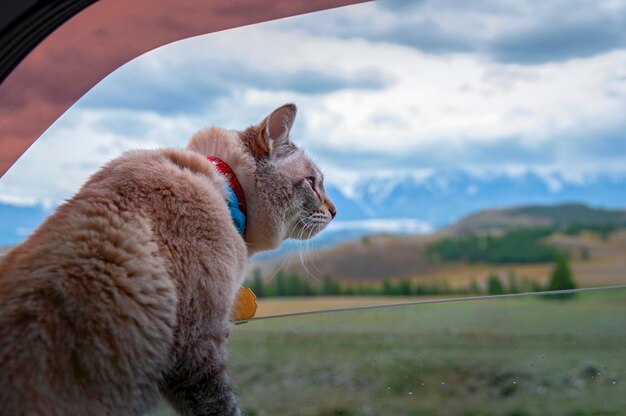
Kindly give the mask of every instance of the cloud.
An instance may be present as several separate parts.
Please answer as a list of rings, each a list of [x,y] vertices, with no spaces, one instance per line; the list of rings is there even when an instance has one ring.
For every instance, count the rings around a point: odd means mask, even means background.
[[[626,107],[625,95],[626,87],[621,79],[626,63],[626,52],[616,52],[587,59],[532,67],[497,64],[480,58],[462,56],[451,58],[421,55],[404,51],[394,57],[396,84],[381,92],[345,92],[322,98],[307,113],[311,145],[352,152],[377,152],[387,155],[409,154],[427,148],[446,145],[445,152],[453,152],[458,148],[471,152],[473,147],[482,148],[484,143],[505,142],[514,138],[522,142],[525,153],[572,134],[586,137],[592,147],[596,131],[623,124]],[[620,92],[614,97],[606,93],[608,84]],[[359,59],[371,59],[364,54]]]
[[[605,16],[590,15],[580,19],[565,20],[562,16],[556,16],[516,32],[504,33],[502,37],[495,39],[490,46],[491,54],[497,61],[533,64],[593,56],[604,52],[626,47],[626,8],[621,15]]]
[[[183,147],[192,133],[212,124],[237,130],[258,122],[281,103],[294,102],[300,107],[292,137],[318,160],[333,179],[348,188],[357,178],[374,173],[422,172],[456,168],[482,172],[537,170],[543,172],[555,171],[572,176],[598,171],[625,172],[626,90],[626,48],[577,58],[529,64],[494,61],[485,51],[444,53],[442,49],[428,54],[419,49],[361,37],[360,32],[384,33],[396,19],[412,19],[412,10],[395,17],[391,6],[381,12],[378,20],[369,20],[373,12],[380,12],[378,2],[368,4],[213,34],[162,47],[132,62],[102,81],[52,127],[0,182],[0,201],[53,204],[70,196],[97,167],[128,149],[165,146]],[[419,18],[446,34],[458,23],[459,34],[495,39],[502,33],[523,33],[529,20],[511,23],[517,15],[526,16],[535,6],[518,5],[509,9],[486,3],[468,10],[468,22],[458,22],[463,16],[446,6],[438,16],[432,3],[423,2],[416,6],[429,12]],[[486,25],[483,31],[470,31],[477,22]]]
[[[378,1],[369,4],[361,5],[357,8],[347,8],[319,13],[314,17],[297,21],[293,19],[278,22],[278,26],[283,29],[345,39],[360,39],[378,43],[390,43],[410,47],[427,53],[439,53],[467,51],[472,49],[471,37],[460,35],[457,31],[444,27],[443,22],[435,15],[421,13],[422,2],[396,2],[404,4],[400,7],[390,7],[389,1]]]
[[[371,4],[353,8],[345,8],[336,13],[319,13],[317,19],[311,19],[304,22],[286,21],[284,27],[350,39],[359,38],[374,42],[384,42],[410,47],[422,52],[436,54],[463,53],[479,54],[501,62],[525,64],[540,64],[603,54],[626,46],[626,4],[618,1],[601,2],[586,0],[577,0],[544,2],[538,1],[519,2],[504,0],[469,2],[454,0],[409,1],[381,0]],[[365,19],[373,23],[366,25],[362,24]]]
[[[313,153],[325,155],[319,160],[330,174],[331,182],[335,176],[343,178],[342,167],[349,166],[354,172],[346,178],[352,183],[360,177],[367,176],[373,171],[391,176],[412,171],[431,171],[457,169],[483,175],[495,172],[533,171],[538,172],[559,172],[563,175],[569,177],[592,174],[598,172],[626,174],[624,163],[626,159],[626,138],[623,133],[626,129],[626,124],[593,131],[565,131],[539,144],[528,143],[521,137],[511,137],[487,142],[466,137],[466,143],[443,139],[436,143],[415,144],[413,148],[398,151],[387,147],[378,151],[365,148],[352,147],[325,151],[324,146],[315,147]]]
[[[326,94],[347,89],[356,90],[382,90],[391,84],[391,80],[382,71],[370,68],[361,70],[351,74],[331,74],[320,71],[303,69],[290,74],[275,74],[271,77],[266,75],[265,82],[257,83],[254,87],[263,89],[284,90],[304,94]]]
[[[341,221],[334,221],[329,224],[327,232],[336,232],[356,230],[360,231],[365,230],[371,233],[418,234],[426,234],[433,231],[433,226],[423,221],[407,218],[402,218],[398,219],[379,219],[363,220]]]
[[[84,111],[67,114],[46,132],[45,136],[33,144],[8,172],[0,179],[0,203],[25,206],[38,205],[48,208],[54,207],[75,193],[91,174],[106,162],[128,150],[143,148],[158,148],[169,142],[170,146],[174,145],[171,140],[172,132],[186,130],[184,123],[176,123],[171,120],[161,120],[149,114],[142,117],[138,114],[132,115],[135,121],[151,127],[144,131],[141,141],[106,128],[105,120],[117,117],[109,112]],[[183,147],[190,133],[184,134],[178,147]]]
[[[235,96],[236,92],[252,88],[266,91],[287,92],[308,95],[320,95],[348,89],[363,90],[378,90],[386,88],[393,82],[392,78],[377,68],[361,68],[351,71],[326,70],[322,68],[296,67],[287,69],[278,67],[270,62],[252,62],[244,57],[217,58],[211,55],[211,41],[207,44],[197,44],[198,48],[178,48],[174,44],[155,53],[161,57],[168,57],[168,51],[174,50],[176,58],[159,59],[152,56],[132,61],[105,79],[79,102],[79,108],[102,108],[150,111],[165,115],[198,113],[210,111],[217,100]],[[207,54],[197,53],[206,50]]]
[[[436,21],[429,19],[419,19],[421,20],[405,21],[387,30],[372,34],[368,38],[373,41],[381,41],[395,43],[401,45],[410,47],[428,53],[437,53],[466,52],[474,49],[471,39],[447,32]]]
[[[214,76],[207,79],[200,78],[197,73],[186,72],[194,77],[179,76],[180,72],[175,68],[162,69],[158,72],[151,72],[144,68],[141,61],[135,61],[122,71],[115,72],[103,82],[107,85],[87,94],[80,102],[80,106],[85,107],[107,109],[118,109],[122,108],[130,110],[151,111],[165,115],[172,115],[203,111],[207,109],[217,98],[228,94],[229,89]]]

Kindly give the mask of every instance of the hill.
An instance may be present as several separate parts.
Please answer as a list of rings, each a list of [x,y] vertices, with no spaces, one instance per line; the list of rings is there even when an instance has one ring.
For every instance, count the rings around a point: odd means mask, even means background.
[[[447,231],[453,234],[473,234],[531,227],[553,227],[563,229],[583,226],[590,227],[608,226],[617,228],[626,227],[626,210],[595,208],[580,204],[561,204],[559,205],[539,205],[525,206],[503,209],[483,210],[463,218],[448,228]]]
[[[552,267],[552,258],[556,250],[567,253],[572,258],[575,275],[582,286],[597,286],[626,282],[626,277],[623,273],[623,263],[626,258],[626,230],[616,231],[606,235],[585,230],[571,228],[577,225],[584,224],[593,231],[594,225],[607,224],[618,228],[626,226],[626,211],[593,208],[583,205],[568,204],[553,206],[528,206],[479,212],[462,219],[456,224],[440,232],[428,235],[398,236],[386,235],[365,237],[318,251],[294,253],[278,260],[258,262],[250,269],[259,268],[264,278],[270,278],[281,264],[286,273],[294,272],[313,280],[322,280],[328,277],[346,284],[371,284],[386,279],[409,279],[416,282],[444,282],[452,286],[467,286],[471,281],[484,282],[488,276],[495,274],[506,280],[511,274],[530,281],[545,283]],[[493,231],[501,236],[514,238],[503,238],[503,244],[518,244],[520,227],[529,230],[540,230],[521,234],[535,238],[531,242],[548,249],[549,257],[543,257],[542,253],[530,261],[517,261],[515,255],[511,261],[477,257],[474,261],[460,260],[435,261],[429,254],[429,248],[443,241],[461,239],[472,231],[483,233]],[[505,230],[517,229],[510,233]],[[510,253],[512,247],[506,247]]]

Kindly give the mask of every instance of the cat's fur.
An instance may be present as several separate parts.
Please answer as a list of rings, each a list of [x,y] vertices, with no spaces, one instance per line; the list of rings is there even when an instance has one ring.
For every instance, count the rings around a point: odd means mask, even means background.
[[[335,214],[335,209],[323,190],[321,171],[288,137],[297,110],[293,104],[279,108],[259,124],[240,132],[213,128],[195,134],[186,150],[131,151],[96,172],[73,198],[61,206],[26,242],[9,252],[0,264],[0,415],[141,415],[151,409],[163,394],[182,415],[238,415],[239,411],[227,372],[226,342],[231,311],[247,257],[256,252],[277,247],[285,238],[307,238],[323,229]],[[205,158],[213,154],[231,166],[244,190],[248,214],[246,241],[236,232],[225,201],[224,179]]]

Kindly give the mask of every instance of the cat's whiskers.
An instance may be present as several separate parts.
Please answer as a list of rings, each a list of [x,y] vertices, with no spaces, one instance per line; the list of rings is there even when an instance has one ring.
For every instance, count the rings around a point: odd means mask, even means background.
[[[279,272],[293,255],[293,251],[289,251],[279,266],[277,267],[272,275],[269,280],[273,280]],[[307,218],[301,218],[293,225],[287,234],[287,236],[290,236],[300,224],[307,220],[305,219]],[[300,241],[298,241],[298,244],[300,244]]]
[[[271,280],[270,281],[274,279],[278,273],[287,262],[289,260],[293,253],[292,252],[288,252],[279,266],[277,267],[272,275],[269,280]]]
[[[287,236],[290,236],[296,229],[300,224],[304,223],[307,219],[306,217],[303,217],[299,219],[290,230]],[[299,233],[298,236],[295,238],[299,238]]]
[[[310,220],[311,216],[310,214],[305,217],[307,221],[304,226],[300,231],[299,235],[300,245],[300,255],[301,263],[307,276],[313,276],[309,270],[308,265],[308,249],[309,239],[311,235],[311,231],[314,224]]]
[[[309,249],[311,261],[311,264],[316,271],[317,269],[318,274],[321,275],[322,273],[320,269],[316,266],[314,255],[318,255],[319,258],[319,254],[318,247],[316,247],[316,241],[314,240],[309,240],[311,245],[313,246],[313,250]],[[319,281],[318,277],[315,279]]]
[[[327,228],[332,220],[330,213],[326,213],[321,215],[320,228],[320,232]],[[319,257],[319,247],[313,247],[315,248],[314,253],[318,255],[318,259]],[[321,270],[318,269],[319,273],[322,274]],[[317,242],[313,242],[314,246]],[[317,244],[319,245],[319,241]],[[314,261],[313,264],[315,265]]]
[[[300,224],[304,224],[300,229],[295,237],[298,243],[298,254],[302,265],[305,269],[306,270],[302,256],[302,243],[303,231],[305,228],[308,217],[307,215],[303,215],[296,223],[289,234],[290,236]]]
[[[305,242],[305,246],[304,259],[303,259],[301,254],[301,262],[304,269],[307,275],[307,277],[311,277],[318,282],[321,281],[320,278],[309,270],[308,266],[309,262],[319,274],[321,272],[314,263],[312,259],[311,246],[311,238],[313,234],[319,232],[320,222],[316,219],[317,213],[313,213],[308,217],[309,221],[305,226],[302,231]],[[304,233],[308,233],[305,236]]]
[[[270,281],[274,279],[278,273],[291,258],[293,254],[293,251],[289,251],[280,264],[274,271],[274,272],[270,278]],[[305,218],[301,218],[292,226],[287,234],[287,236],[291,236],[292,234],[298,226],[299,225],[307,219]],[[284,217],[286,217],[286,214],[283,214]]]
[[[307,263],[310,263],[313,267],[315,270],[316,268],[319,273],[319,270],[315,265],[312,260],[311,247],[311,238],[312,234],[316,231],[317,226],[316,222],[311,221],[313,222],[310,222],[311,226],[309,228],[309,233],[306,240],[307,242]],[[319,281],[319,278],[313,274],[310,275],[316,280]]]
[[[298,252],[301,264],[305,272],[305,275],[308,275],[308,268],[303,258],[303,244],[304,230],[305,232],[307,225],[308,227],[308,223],[305,222],[303,227],[300,230],[298,234]]]
[[[309,221],[306,225],[303,231],[309,234],[304,236],[303,242],[304,240],[304,249],[305,247],[304,254],[305,264],[306,276],[308,277],[312,275],[308,268],[308,263],[309,263],[308,259],[309,255],[309,239],[311,234],[310,230],[312,229],[313,223]]]

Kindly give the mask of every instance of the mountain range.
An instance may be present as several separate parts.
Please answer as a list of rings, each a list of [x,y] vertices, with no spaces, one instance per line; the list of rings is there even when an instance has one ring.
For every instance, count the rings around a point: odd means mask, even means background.
[[[349,188],[341,188],[330,183],[325,188],[337,207],[338,215],[329,228],[313,241],[317,248],[372,234],[426,234],[449,226],[466,216],[483,210],[531,205],[578,204],[604,208],[626,208],[626,175],[596,175],[573,181],[558,174],[546,175],[528,173],[517,175],[498,174],[490,175],[475,175],[459,171],[433,172],[424,178],[408,175],[393,177],[374,177],[364,178]],[[282,252],[291,250],[300,243],[288,242],[281,248]]]
[[[459,171],[439,171],[424,177],[401,175],[394,177],[365,177],[349,187],[341,187],[329,182],[326,186],[327,192],[337,207],[338,215],[329,228],[314,241],[317,246],[326,245],[368,234],[424,234],[443,228],[472,213],[487,209],[537,204],[581,203],[595,207],[614,208],[626,208],[626,175],[597,175],[578,180],[571,180],[557,174],[547,175],[528,173],[517,175],[498,174],[488,175],[476,175]],[[19,243],[50,214],[50,210],[39,206],[21,207],[0,203],[0,246]],[[285,244],[284,250],[289,250],[295,243]]]
[[[626,207],[626,176],[610,175],[599,175],[575,181],[558,175],[539,175],[531,172],[519,175],[484,175],[480,176],[458,171],[450,172],[435,172],[425,178],[416,178],[408,175],[391,178],[365,178],[350,188],[349,192],[332,185],[327,186],[327,191],[337,207],[337,221],[346,221],[372,219],[410,218],[422,221],[436,229],[451,224],[467,214],[485,209],[526,205],[543,205],[578,202],[588,205],[609,208]]]

